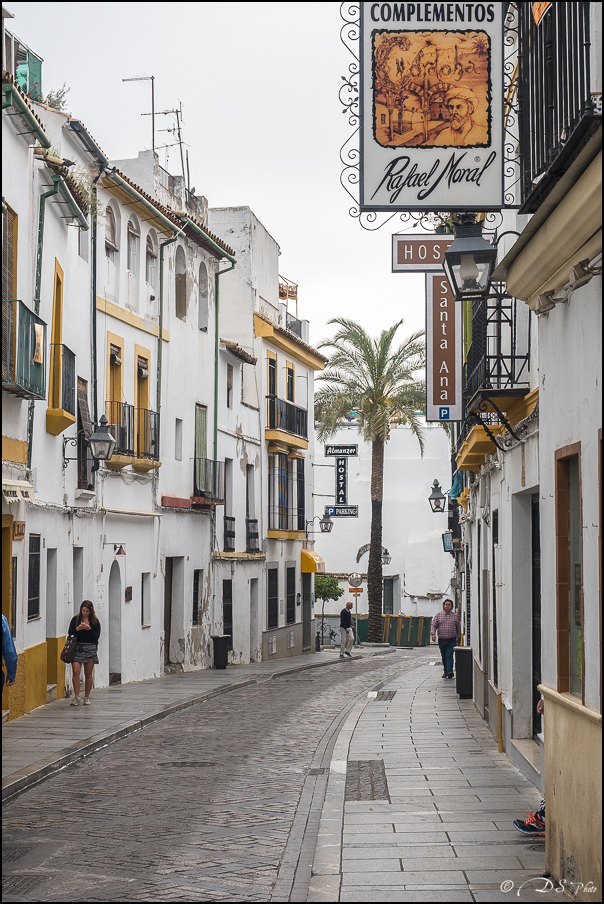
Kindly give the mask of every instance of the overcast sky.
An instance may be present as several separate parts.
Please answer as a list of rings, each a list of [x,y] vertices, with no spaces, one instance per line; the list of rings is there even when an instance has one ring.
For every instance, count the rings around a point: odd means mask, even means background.
[[[67,110],[81,119],[110,158],[136,157],[139,150],[151,147],[151,117],[150,82],[121,83],[123,78],[154,74],[156,112],[183,106],[183,138],[188,149],[191,184],[214,207],[248,205],[281,247],[280,273],[299,284],[299,317],[309,320],[313,345],[333,333],[327,322],[331,317],[346,316],[357,320],[373,335],[404,317],[400,338],[425,326],[423,275],[391,273],[391,234],[406,229],[396,219],[370,234],[348,213],[352,201],[340,184],[340,147],[352,132],[337,95],[352,58],[340,40],[340,3],[298,3],[10,2],[7,7],[16,16],[5,25],[43,59],[42,92],[68,85]],[[174,115],[156,116],[156,147],[175,141],[172,132]],[[168,148],[167,170],[180,175],[179,147]],[[161,165],[166,165],[166,150],[158,150]]]

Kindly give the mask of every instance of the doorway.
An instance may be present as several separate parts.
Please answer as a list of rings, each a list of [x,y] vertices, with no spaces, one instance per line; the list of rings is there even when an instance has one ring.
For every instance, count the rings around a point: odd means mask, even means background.
[[[163,626],[164,634],[164,665],[169,664],[170,660],[171,626],[172,624],[172,595],[173,573],[173,563],[174,561],[172,557],[166,557],[165,562],[164,595],[164,622]]]
[[[121,651],[121,619],[122,605],[121,576],[118,562],[114,561],[111,567],[109,579],[109,685],[121,683],[122,660]]]
[[[531,591],[532,613],[532,691],[533,735],[534,739],[542,731],[542,717],[537,711],[537,705],[541,696],[537,688],[541,683],[541,574],[539,500],[539,493],[531,495]]]
[[[258,645],[258,579],[253,577],[250,581],[250,644],[249,648],[250,654],[250,662],[257,661],[260,659]]]
[[[302,573],[302,597],[303,645],[304,650],[310,649],[312,645],[311,622],[312,613],[311,600],[311,573]]]

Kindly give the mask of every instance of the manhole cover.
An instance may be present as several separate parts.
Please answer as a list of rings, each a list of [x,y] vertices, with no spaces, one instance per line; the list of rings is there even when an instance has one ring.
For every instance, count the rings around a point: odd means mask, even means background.
[[[394,697],[397,691],[379,691],[377,694],[376,701],[391,701]]]
[[[3,894],[15,894],[28,893],[32,891],[52,877],[50,876],[9,876],[3,878],[2,886]]]
[[[203,768],[212,767],[218,765],[218,762],[202,761],[184,761],[180,762],[169,762],[164,764],[165,766],[175,768]]]
[[[383,760],[372,760],[370,761],[348,761],[347,766],[345,800],[383,800],[390,801],[388,788]]]
[[[22,846],[2,845],[2,863],[13,863],[25,857],[33,849],[30,847]]]

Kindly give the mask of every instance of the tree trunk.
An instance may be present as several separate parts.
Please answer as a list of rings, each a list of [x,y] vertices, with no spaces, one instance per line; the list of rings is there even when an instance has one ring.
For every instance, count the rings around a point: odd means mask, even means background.
[[[382,642],[383,631],[382,618],[382,511],[383,489],[384,441],[380,439],[375,439],[372,444],[371,499],[371,525],[368,573],[368,606],[369,610],[368,631],[368,642],[377,643]]]

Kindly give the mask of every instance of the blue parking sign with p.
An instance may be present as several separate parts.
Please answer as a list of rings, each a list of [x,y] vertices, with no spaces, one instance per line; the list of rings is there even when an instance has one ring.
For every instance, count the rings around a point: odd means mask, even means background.
[[[440,407],[439,410],[439,420],[448,420],[449,418],[449,407]]]

